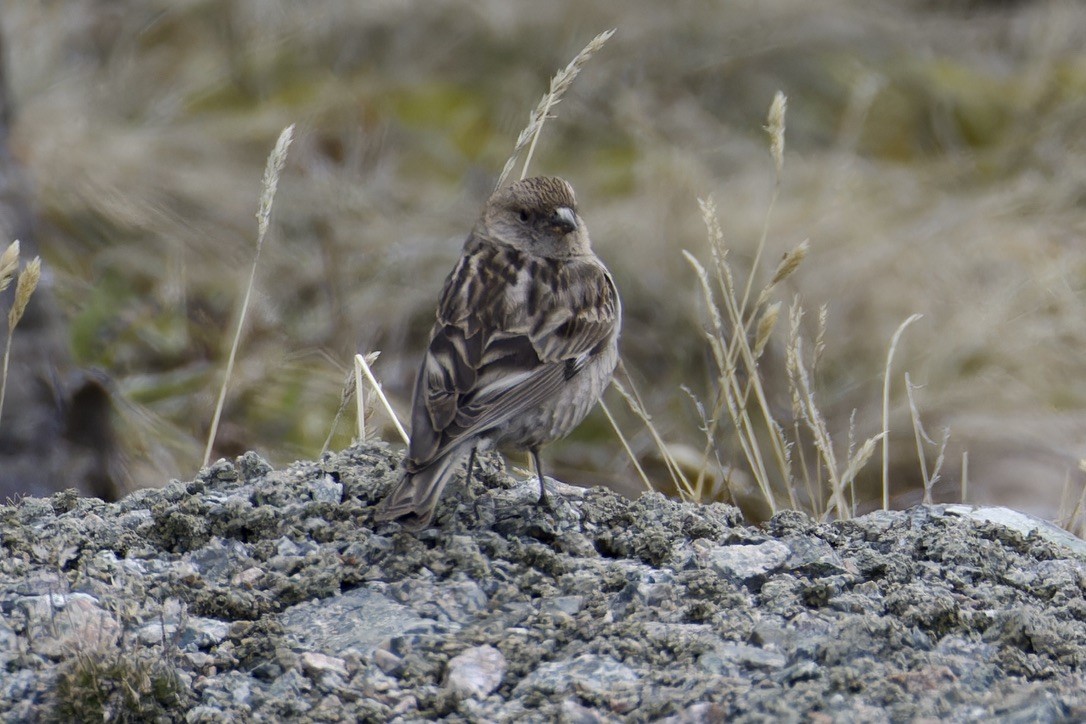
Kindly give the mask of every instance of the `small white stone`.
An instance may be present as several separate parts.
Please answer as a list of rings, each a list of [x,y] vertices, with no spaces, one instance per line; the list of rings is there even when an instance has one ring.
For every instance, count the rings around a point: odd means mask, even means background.
[[[466,649],[448,662],[446,674],[446,685],[457,697],[483,699],[493,692],[500,685],[507,667],[506,661],[500,650],[488,645]]]

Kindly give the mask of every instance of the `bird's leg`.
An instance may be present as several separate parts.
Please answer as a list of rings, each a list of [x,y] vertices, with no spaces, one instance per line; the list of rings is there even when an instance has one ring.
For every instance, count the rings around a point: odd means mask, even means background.
[[[469,484],[472,478],[477,448],[473,446],[470,453],[467,465],[467,477],[466,479]]]
[[[477,450],[477,446],[472,446],[466,468],[466,476],[464,485],[464,489],[469,500],[474,500],[474,495],[471,489],[471,484],[474,468]]]
[[[530,452],[536,472],[538,476],[540,487],[540,495],[538,503],[543,506],[550,508],[550,503],[545,486],[544,477],[538,452],[538,449],[531,449]]]

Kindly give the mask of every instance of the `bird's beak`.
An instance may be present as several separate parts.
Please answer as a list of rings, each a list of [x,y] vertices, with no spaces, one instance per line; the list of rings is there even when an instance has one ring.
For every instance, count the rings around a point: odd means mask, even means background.
[[[577,221],[575,212],[569,207],[562,206],[557,208],[551,219],[551,223],[564,234],[574,231],[577,227]]]

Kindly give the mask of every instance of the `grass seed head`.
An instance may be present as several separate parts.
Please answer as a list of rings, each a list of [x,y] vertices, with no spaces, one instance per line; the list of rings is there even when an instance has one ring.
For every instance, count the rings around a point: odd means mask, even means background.
[[[9,330],[14,329],[22,317],[29,301],[40,280],[41,270],[41,264],[40,257],[35,257],[23,270],[19,275],[16,290],[15,300],[9,312]]]

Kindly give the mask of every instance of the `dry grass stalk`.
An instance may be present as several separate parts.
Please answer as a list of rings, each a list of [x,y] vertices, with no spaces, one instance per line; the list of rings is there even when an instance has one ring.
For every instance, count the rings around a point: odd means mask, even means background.
[[[711,422],[704,405],[691,389],[683,385],[679,388],[686,393],[693,403],[700,420],[700,429],[706,437],[706,444],[701,457],[701,466],[698,472],[698,476],[693,486],[694,499],[700,501],[708,499],[717,500],[713,491],[706,491],[706,475],[709,465],[709,455],[713,454],[716,467],[720,474],[720,479],[726,493],[728,501],[735,503],[735,497],[731,487],[730,476],[721,459],[718,447],[713,436],[715,428]]]
[[[362,362],[358,359],[356,355],[350,380],[355,395],[356,409],[356,425],[358,438],[360,442],[365,441],[366,437],[366,429],[365,424],[366,418],[365,397],[362,377],[363,375]]]
[[[733,331],[728,351],[728,368],[734,370],[739,368],[740,362],[747,378],[747,386],[741,390],[738,376],[729,375],[723,388],[735,398],[727,403],[738,411],[755,455],[756,469],[764,473],[766,468],[757,440],[757,434],[750,415],[749,404],[750,396],[753,392],[756,404],[755,408],[763,419],[771,448],[770,452],[788,493],[791,505],[794,500],[794,492],[788,441],[784,437],[782,428],[774,418],[755,355],[748,338],[749,322],[744,320],[742,307],[736,296],[729,269],[725,261],[725,274],[718,280],[725,291],[724,302]],[[766,473],[766,479],[758,484],[764,493],[773,490]],[[777,505],[769,500],[771,509],[775,511]]]
[[[802,424],[804,403],[800,393],[797,366],[789,363],[793,356],[800,357],[801,324],[805,313],[798,295],[794,295],[789,311],[789,331],[786,349],[786,363],[785,367],[791,401],[792,429],[792,440],[799,458],[799,467],[813,515],[820,518],[824,512],[821,493],[822,487],[822,467],[816,464],[811,465],[807,458]],[[812,480],[812,466],[814,475]]]
[[[803,262],[809,250],[809,240],[804,240],[794,249],[784,254],[768,285],[760,292],[759,297],[755,304],[755,308],[764,304],[775,287],[793,274]]]
[[[776,325],[782,303],[778,302],[769,306],[762,315],[758,325],[755,339],[754,354],[755,360],[760,359],[771,336],[772,332]]]
[[[880,440],[886,436],[887,432],[880,432],[865,441],[856,454],[850,457],[847,467],[839,479],[839,484],[842,488],[847,487],[853,492],[851,509],[846,505],[839,517],[846,518],[854,516],[855,512],[854,481],[859,472],[874,454],[876,447]],[[843,495],[834,497],[843,499]]]
[[[20,242],[16,240],[10,244],[0,256],[0,292],[5,291],[17,275],[20,250]]]
[[[633,413],[642,420],[653,439],[659,451],[675,487],[683,498],[689,498],[692,486],[680,467],[642,404],[639,396],[634,392],[629,391],[615,378],[610,382],[627,403]],[[623,437],[616,424],[612,422],[617,434]],[[632,381],[627,373],[626,377],[633,390]]]
[[[849,425],[847,438],[847,456],[850,461],[854,457],[857,434],[856,421],[857,411],[854,407],[849,418]],[[855,512],[857,503],[854,483],[850,485],[850,499],[851,509]]]
[[[18,276],[14,301],[8,315],[9,336],[22,318],[29,302],[40,280],[41,272],[41,262],[40,257],[35,257],[26,266]]]
[[[721,411],[728,411],[740,445],[751,468],[756,482],[771,511],[775,513],[777,508],[769,477],[754,424],[746,405],[746,394],[740,387],[736,355],[740,355],[744,360],[748,371],[753,373],[751,379],[757,391],[761,391],[753,355],[745,334],[732,335],[732,345],[725,347],[726,332],[722,315],[716,302],[706,270],[692,254],[684,250],[683,255],[695,270],[712,324],[712,330],[706,333],[718,370],[717,402],[708,438],[714,439]],[[729,272],[724,270],[726,263],[721,252],[714,255],[718,262],[718,281],[723,289],[722,293],[732,329],[742,329],[742,324],[736,324],[737,306]],[[711,200],[700,202],[711,240],[718,238],[719,225],[715,217],[708,217],[716,210]],[[771,435],[776,435],[767,404],[763,409],[766,413]]]
[[[932,504],[931,487],[933,482],[929,478],[926,463],[926,457],[923,446],[924,441],[932,443],[923,428],[913,393],[915,388],[911,381],[908,373],[905,374],[906,392],[913,426],[915,442],[922,475],[924,492],[923,503],[928,505]]]
[[[1086,510],[1086,485],[1083,485],[1075,505],[1067,519],[1064,527],[1070,532],[1081,537],[1086,533],[1086,522],[1082,517],[1083,511]],[[1086,473],[1086,459],[1079,459],[1078,467],[1081,472]]]
[[[816,374],[818,367],[826,348],[825,339],[828,317],[828,305],[823,304],[819,309],[818,323],[814,346],[814,351],[811,366],[812,375]]]
[[[791,308],[786,370],[792,399],[791,440],[773,414],[758,365],[780,316],[780,303],[769,304],[771,293],[800,267],[810,248],[806,240],[784,255],[767,283],[748,307],[763,255],[773,208],[779,193],[783,163],[786,98],[778,93],[769,111],[766,128],[776,172],[775,184],[748,278],[739,290],[728,259],[718,215],[712,198],[699,201],[716,270],[716,291],[704,267],[688,252],[683,252],[698,278],[709,321],[706,335],[717,370],[716,398],[712,416],[703,415],[706,438],[705,461],[716,444],[717,430],[727,412],[750,470],[771,511],[777,511],[774,480],[786,489],[791,507],[797,507],[797,488],[792,469],[792,449],[796,447],[810,505],[818,515],[833,513],[839,518],[848,518],[855,510],[855,479],[861,467],[869,461],[886,430],[867,439],[856,449],[855,412],[851,423],[845,465],[840,465],[826,421],[816,403],[812,382],[814,371],[825,350],[827,307],[820,307],[814,353],[808,366],[800,333],[803,310],[797,298]],[[817,455],[808,465],[803,441],[809,441]],[[700,477],[695,492],[703,491]],[[829,498],[823,503],[823,491],[828,490]],[[849,489],[851,502],[844,495]]]
[[[17,276],[15,296],[8,315],[8,329],[3,360],[3,368],[0,377],[0,417],[2,417],[3,406],[6,395],[6,389],[14,330],[23,316],[27,306],[40,280],[41,272],[41,259],[35,256]],[[6,279],[0,289],[8,287],[18,265],[19,246],[17,241],[11,244],[0,259],[0,269]]]
[[[718,249],[713,257],[717,260],[718,281],[729,323],[733,332],[730,337],[725,362],[726,378],[721,388],[736,398],[727,403],[737,410],[751,440],[758,464],[756,470],[766,470],[756,439],[756,434],[748,408],[749,396],[754,394],[759,412],[763,418],[772,448],[771,452],[791,499],[793,495],[790,460],[787,441],[783,435],[781,426],[775,421],[757,364],[757,359],[748,337],[757,310],[765,301],[759,302],[749,317],[745,317],[743,303],[739,301],[732,273],[723,250]],[[719,232],[719,220],[715,218],[707,223],[710,227],[710,236],[722,245],[722,236]],[[739,379],[733,372],[739,368],[740,362],[748,380],[745,389],[739,389]],[[768,478],[759,484],[763,492],[771,490]],[[714,209],[712,204],[703,205],[703,214]],[[751,278],[758,270],[752,267]],[[769,224],[767,218],[763,233]],[[775,510],[775,504],[771,503],[770,507]]]
[[[356,378],[359,373],[356,369],[352,369],[347,375],[343,383],[340,402],[321,450],[322,457],[329,449],[336,430],[347,406],[354,397],[358,382]]]
[[[347,375],[344,381],[339,405],[335,414],[327,437],[322,447],[321,454],[326,453],[329,449],[336,430],[348,405],[353,398],[356,402],[356,411],[358,430],[358,437],[360,441],[366,439],[365,420],[367,416],[364,394],[356,394],[357,390],[363,390],[361,382],[362,374],[361,364],[356,361],[352,369]],[[373,364],[380,355],[379,350],[368,354],[365,358],[369,365]]]
[[[1066,475],[1061,495],[1057,524],[1072,533],[1081,537],[1086,528],[1086,524],[1081,518],[1086,502],[1086,485],[1080,484],[1080,489],[1073,506],[1070,505],[1069,500],[1072,495],[1073,482],[1079,482],[1069,471]],[[1078,463],[1078,471],[1086,473],[1086,459],[1080,459]]]
[[[756,481],[771,510],[777,511],[767,470],[755,429],[747,407],[747,400],[753,385],[757,393],[761,393],[754,355],[746,335],[747,330],[737,298],[737,293],[714,200],[710,197],[698,201],[707,230],[710,248],[717,274],[717,282],[732,333],[729,338],[722,315],[704,268],[689,252],[684,251],[684,256],[697,273],[712,324],[712,330],[707,335],[718,369],[717,399],[707,439],[714,440],[721,413],[726,409],[734,427],[741,447],[754,475]],[[738,365],[741,358],[744,362],[745,370],[750,375],[746,390],[739,389]],[[771,415],[766,418],[771,435],[775,437],[775,426]]]
[[[944,461],[945,451],[949,438],[949,429],[944,427],[944,434],[940,444],[939,453],[931,473],[927,470],[924,442],[930,445],[936,444],[927,433],[922,424],[918,408],[915,402],[914,393],[919,387],[912,384],[909,374],[905,373],[906,390],[913,426],[917,450],[917,454],[921,469],[924,491],[923,503],[929,505],[933,503],[932,494],[933,487],[940,478],[941,467]]]
[[[611,29],[596,36],[580,51],[566,67],[558,71],[551,80],[548,92],[544,94],[536,108],[531,112],[528,124],[519,134],[512,153],[502,170],[495,188],[499,188],[504,184],[516,163],[518,157],[525,147],[529,147],[522,171],[521,179],[525,177],[543,126],[552,107],[558,104],[589,59],[602,48],[614,33],[616,29]]]
[[[256,215],[258,222],[258,233],[253,262],[222,384],[210,428],[202,465],[207,466],[209,462],[224,405],[229,382],[234,366],[241,335],[252,295],[260,254],[266,235],[278,182],[287,157],[287,152],[293,139],[294,124],[291,124],[282,131],[272,151],[269,155],[262,181],[262,191],[258,210]]]
[[[766,211],[762,230],[744,291],[738,305],[741,318],[745,312],[752,288],[756,271],[760,265],[768,234],[769,221],[779,195],[783,162],[785,123],[785,117],[787,104],[786,97],[779,90],[775,95],[767,117],[766,131],[770,136],[770,149],[775,165],[776,173],[773,193]]]
[[[391,420],[405,444],[410,444],[410,439],[405,429],[399,420],[391,404],[385,395],[380,384],[374,375],[370,366],[369,358],[360,354],[356,354],[354,359],[357,366],[361,367],[362,373],[373,388],[379,399],[388,413]]]
[[[627,455],[630,459],[648,491],[652,492],[655,490],[647,475],[630,446],[626,437],[622,432],[610,410],[601,397],[599,404],[604,413],[618,437]]]
[[[882,409],[882,427],[884,431],[889,431],[890,372],[893,358],[900,338],[905,329],[914,322],[922,318],[920,314],[913,314],[898,327],[892,337],[888,351],[884,371]],[[883,439],[882,452],[883,473],[882,477],[883,499],[883,510],[889,510],[889,441],[888,436]]]
[[[821,460],[821,465],[827,473],[833,505],[840,518],[848,518],[849,508],[842,495],[846,484],[839,475],[835,451],[825,420],[815,402],[808,373],[802,359],[803,344],[801,338],[796,338],[788,348],[787,365],[792,368],[796,387],[793,393],[797,398],[800,415],[812,437],[813,442]]]
[[[961,478],[961,482],[960,486],[961,490],[961,501],[963,504],[967,502],[968,498],[968,468],[969,458],[968,451],[963,451],[962,455]]]
[[[794,413],[797,420],[802,420],[818,453],[817,472],[825,471],[830,495],[828,506],[820,512],[820,516],[828,515],[832,511],[836,511],[836,518],[845,519],[854,514],[856,505],[854,485],[856,476],[873,454],[877,444],[886,434],[885,430],[867,439],[855,453],[855,410],[850,419],[846,464],[843,470],[838,467],[836,454],[826,421],[815,402],[810,373],[803,360],[803,341],[798,332],[798,325],[802,315],[797,300],[790,315],[792,322],[792,332],[787,354],[787,366],[789,370],[789,381],[792,388]],[[807,478],[808,491],[821,490],[821,476],[817,485],[813,486]],[[794,428],[797,443],[801,438],[801,429],[797,423]],[[847,488],[850,492],[851,502],[846,501],[844,493]]]

